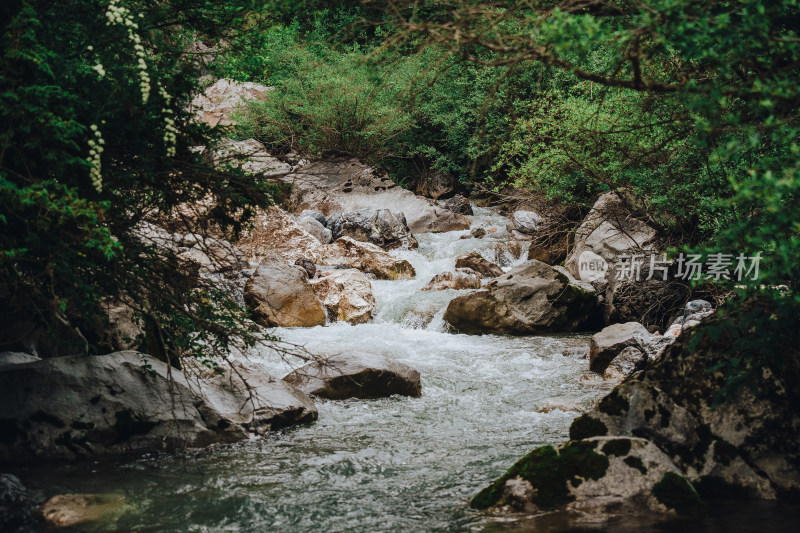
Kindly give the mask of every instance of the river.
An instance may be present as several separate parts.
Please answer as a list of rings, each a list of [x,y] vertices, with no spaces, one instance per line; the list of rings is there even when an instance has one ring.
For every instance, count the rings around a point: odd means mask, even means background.
[[[419,370],[423,388],[422,398],[394,397],[380,400],[316,401],[320,416],[315,424],[282,430],[246,442],[187,452],[183,455],[157,454],[99,462],[59,463],[16,469],[23,481],[46,496],[66,492],[111,492],[124,494],[130,508],[114,522],[96,525],[98,531],[277,531],[281,532],[510,530],[529,525],[493,521],[468,509],[467,500],[534,447],[566,441],[571,420],[607,390],[578,380],[587,371],[588,361],[568,352],[570,348],[588,347],[588,337],[582,335],[543,337],[472,336],[448,333],[441,318],[447,302],[461,291],[419,291],[434,274],[454,269],[455,257],[470,250],[490,251],[506,238],[505,219],[489,210],[477,208],[473,227],[498,228],[483,239],[460,239],[469,232],[418,235],[419,249],[392,252],[410,261],[417,271],[417,279],[405,281],[372,281],[378,308],[373,322],[355,326],[339,323],[324,327],[277,330],[278,336],[322,355],[355,350],[384,353]],[[289,372],[291,363],[266,350],[251,357],[275,376]]]

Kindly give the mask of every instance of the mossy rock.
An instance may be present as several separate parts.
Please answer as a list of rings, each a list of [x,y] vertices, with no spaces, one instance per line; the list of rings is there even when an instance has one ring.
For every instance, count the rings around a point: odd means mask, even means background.
[[[702,511],[703,503],[692,485],[664,452],[649,440],[631,437],[593,437],[585,440],[571,441],[558,447],[548,446],[536,449],[519,461],[502,477],[474,497],[470,506],[479,509],[491,508],[492,512],[520,512],[536,514],[553,511],[565,512],[567,517],[590,515],[599,520],[610,519],[616,516],[658,513],[692,515]]]
[[[676,512],[681,515],[696,515],[701,513],[705,507],[698,493],[685,477],[675,473],[666,472],[660,482],[653,487],[653,494],[657,500],[668,508]]]
[[[584,414],[573,421],[570,427],[569,434],[571,440],[579,440],[592,437],[606,435],[608,430],[607,426],[603,422],[588,414]]]
[[[507,480],[518,477],[530,483],[536,489],[531,502],[543,510],[553,510],[562,507],[574,499],[567,484],[577,487],[586,479],[600,479],[605,473],[608,466],[608,458],[595,452],[596,443],[589,441],[569,442],[558,450],[551,446],[546,446],[533,451],[519,461],[502,477],[474,497],[470,503],[473,508],[486,509],[498,503]]]

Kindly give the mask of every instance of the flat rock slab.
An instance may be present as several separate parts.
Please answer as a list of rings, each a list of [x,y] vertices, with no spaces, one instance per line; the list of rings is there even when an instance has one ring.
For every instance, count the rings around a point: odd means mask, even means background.
[[[417,397],[421,396],[421,385],[419,372],[405,364],[399,363],[379,354],[342,353],[304,366],[282,378],[309,395],[332,399],[360,398],[365,399],[388,397],[396,394],[406,396]]]

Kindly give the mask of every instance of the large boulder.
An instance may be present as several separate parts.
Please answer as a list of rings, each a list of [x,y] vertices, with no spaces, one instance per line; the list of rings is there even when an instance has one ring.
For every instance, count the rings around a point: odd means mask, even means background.
[[[303,392],[284,381],[265,374],[262,369],[247,366],[233,361],[230,368],[205,380],[203,384],[203,395],[216,411],[229,422],[237,424],[251,434],[263,434],[268,431],[308,422],[315,420],[317,416],[317,410],[311,399]]]
[[[326,324],[325,310],[310,284],[307,272],[301,266],[288,264],[280,256],[272,255],[265,259],[246,283],[244,296],[256,322],[266,327],[311,327]]]
[[[321,277],[311,280],[311,287],[325,307],[329,321],[343,321],[353,324],[367,323],[373,316],[376,304],[369,278],[357,269],[349,268],[326,271]]]
[[[645,223],[631,216],[626,210],[616,193],[605,193],[596,201],[590,213],[575,232],[573,247],[565,263],[565,267],[573,276],[586,280],[581,274],[581,264],[592,263],[585,258],[598,256],[610,266],[609,271],[613,271],[618,258],[626,254],[656,251],[656,231]]]
[[[507,226],[507,230],[516,238],[521,239],[531,239],[534,234],[538,231],[543,222],[542,217],[534,211],[522,210],[518,210],[513,213]]]
[[[134,351],[124,351],[101,356],[79,356],[59,357],[0,367],[0,419],[3,437],[0,441],[0,460],[28,460],[36,457],[64,458],[201,446],[244,439],[251,434],[251,428],[273,428],[316,419],[316,409],[306,395],[285,383],[261,374],[254,374],[237,390],[227,389],[214,382],[189,382],[183,373],[152,357]],[[236,372],[227,378],[234,382],[240,379]]]
[[[632,347],[636,348],[643,352],[645,346],[650,340],[652,336],[643,325],[636,322],[610,325],[591,337],[589,357],[590,361],[590,370],[602,374],[614,358],[618,356],[625,348]]]
[[[319,263],[334,266],[342,265],[354,268],[373,275],[378,279],[390,280],[414,279],[415,271],[413,267],[408,261],[396,258],[380,248],[370,243],[359,242],[349,237],[341,237],[331,244],[322,247],[319,256]]]
[[[413,233],[440,232],[468,229],[470,224],[467,218],[435,205],[430,201],[398,186],[386,175],[354,159],[332,157],[320,160],[306,165],[297,171],[281,178],[283,182],[292,185],[292,193],[288,203],[292,211],[298,213],[306,209],[315,209],[326,215],[356,211],[362,209],[390,209],[404,214],[410,229]]]
[[[598,311],[597,296],[591,285],[577,281],[564,271],[534,260],[528,262],[489,282],[484,289],[455,298],[449,303],[443,319],[458,331],[465,333],[497,333],[519,335],[578,331],[596,323]]]
[[[290,172],[291,168],[289,164],[282,162],[276,158],[271,156],[263,144],[254,139],[235,141],[227,139],[222,141],[219,147],[211,156],[210,162],[217,167],[228,165],[238,168],[250,174],[258,174],[273,178],[286,175]]]
[[[383,355],[355,353],[343,353],[303,366],[282,379],[310,395],[333,399],[362,398],[374,398],[387,397],[395,394],[416,397],[421,396],[421,385],[419,372],[408,366],[394,361]]]
[[[702,510],[703,504],[694,488],[670,459],[652,443],[640,438],[615,438],[602,437],[568,442],[557,447],[547,446],[535,450],[519,461],[502,477],[474,497],[470,503],[472,507],[480,509],[492,508],[499,512],[521,512],[533,514],[555,511],[566,512],[567,518],[600,521],[623,515],[659,513],[692,515]]]
[[[424,291],[429,290],[440,290],[453,289],[457,290],[472,289],[479,289],[481,286],[481,278],[475,271],[465,268],[458,268],[453,271],[446,272],[435,275],[427,285],[420,290]]]
[[[271,254],[277,254],[290,262],[303,258],[309,258],[315,261],[319,261],[322,245],[319,240],[307,231],[288,215],[278,207],[273,206],[255,216],[252,227],[236,244],[251,263],[259,263]]]
[[[486,260],[481,254],[476,251],[472,251],[457,257],[455,264],[456,268],[468,268],[479,274],[483,278],[491,278],[500,276],[504,274],[503,270],[497,265]]]
[[[671,458],[704,497],[746,497],[763,498],[790,497],[800,491],[800,409],[800,396],[795,385],[800,369],[795,332],[771,333],[758,343],[736,341],[737,334],[752,335],[749,331],[736,332],[743,317],[758,311],[762,304],[756,303],[723,318],[710,318],[677,339],[661,356],[634,379],[624,382],[599,402],[596,409],[575,420],[570,429],[570,438],[577,439],[595,436],[638,436],[652,441]],[[746,385],[738,387],[730,381],[742,367],[736,367],[734,362],[744,360],[757,371],[748,374]],[[762,312],[769,313],[769,303],[764,303]],[[781,353],[780,359],[773,356],[776,349]]]
[[[331,230],[333,240],[346,236],[359,241],[372,243],[386,249],[402,247],[410,249],[419,247],[417,241],[412,234],[402,213],[385,209],[363,209],[356,211],[331,215],[328,219],[327,227]]]
[[[232,118],[233,111],[247,101],[263,101],[267,99],[269,93],[273,88],[250,82],[239,82],[228,79],[220,79],[194,98],[191,104],[192,109],[195,113],[197,121],[207,124],[212,127],[219,126],[227,126],[235,124]]]

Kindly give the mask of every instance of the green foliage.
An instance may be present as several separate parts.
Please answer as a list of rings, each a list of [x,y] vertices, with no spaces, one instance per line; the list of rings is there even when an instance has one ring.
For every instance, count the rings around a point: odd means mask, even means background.
[[[292,150],[314,155],[327,151],[345,152],[384,166],[398,183],[414,182],[420,175],[432,170],[451,173],[467,184],[489,170],[502,142],[507,138],[516,116],[537,89],[542,69],[493,69],[465,63],[439,47],[408,48],[388,52],[382,42],[393,35],[391,27],[378,24],[364,26],[357,23],[365,13],[355,8],[328,8],[292,18],[281,12],[283,22],[254,37],[248,50],[232,50],[213,66],[215,73],[274,86],[276,90],[266,102],[251,105],[240,117],[240,135],[259,139],[275,151]]]
[[[213,227],[238,232],[256,207],[268,204],[270,188],[262,178],[212,170],[204,165],[190,147],[215,142],[212,133],[190,122],[187,104],[195,90],[199,67],[183,51],[197,35],[215,35],[245,15],[251,3],[245,0],[220,3],[201,0],[183,0],[166,4],[127,0],[88,0],[84,2],[53,2],[42,0],[9,0],[0,6],[0,298],[0,318],[4,334],[18,337],[0,339],[0,344],[16,341],[31,331],[64,322],[79,328],[96,351],[105,349],[93,332],[104,329],[101,302],[126,301],[148,325],[149,337],[162,348],[157,355],[174,360],[183,355],[215,352],[247,338],[241,310],[209,281],[198,279],[179,264],[175,254],[141,239],[133,231],[144,219],[172,219],[177,207],[211,197],[217,206],[205,217],[185,222],[185,233]],[[235,32],[225,36],[235,42]]]
[[[695,515],[704,510],[705,506],[694,488],[684,476],[671,472],[667,472],[658,483],[653,486],[653,494],[659,502],[663,504],[669,509],[674,510],[681,515]]]
[[[770,332],[766,345],[774,361],[789,357],[780,342],[800,311],[800,203],[800,151],[798,147],[800,90],[796,81],[800,57],[800,4],[796,0],[727,2],[723,1],[659,0],[585,5],[569,1],[511,2],[491,6],[476,0],[406,2],[388,0],[393,24],[411,41],[452,51],[474,64],[494,69],[544,69],[533,94],[512,120],[512,132],[492,158],[490,178],[499,187],[509,183],[531,187],[565,203],[589,206],[602,190],[632,191],[634,213],[658,229],[667,243],[703,254],[718,253],[763,257],[759,278],[719,281],[720,290],[739,292],[728,312],[755,298],[771,310],[764,318],[744,311],[735,352],[747,354],[748,332]],[[752,357],[732,358],[723,368],[729,379],[728,395],[760,371]],[[762,342],[766,333],[752,337]]]
[[[396,154],[394,150],[402,143],[397,139],[410,127],[410,116],[395,103],[402,88],[396,81],[397,72],[390,68],[378,70],[360,53],[338,54],[325,61],[318,61],[310,50],[301,47],[293,49],[283,56],[282,75],[275,85],[276,90],[267,101],[251,104],[242,121],[241,128],[242,135],[260,140],[274,152],[291,151],[316,154],[328,151],[341,151],[374,163]]]

